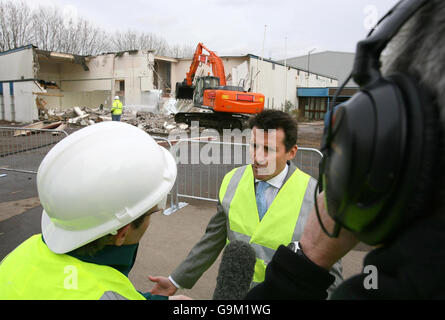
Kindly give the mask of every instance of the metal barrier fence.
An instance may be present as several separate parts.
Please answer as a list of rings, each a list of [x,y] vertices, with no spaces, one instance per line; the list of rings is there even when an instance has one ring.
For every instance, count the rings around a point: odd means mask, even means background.
[[[0,127],[0,169],[4,170],[36,174],[39,166],[42,160],[52,147],[68,135],[67,131],[54,129],[39,129],[8,127]]]
[[[187,205],[187,203],[181,202],[179,202],[177,191],[177,188],[174,186],[169,194],[170,201],[170,207],[165,209],[163,212],[164,215],[169,215],[177,211]],[[152,136],[158,143],[160,146],[164,147],[171,152],[172,148],[172,143],[171,141],[167,139],[162,137]]]
[[[249,156],[248,152],[249,144],[235,143],[230,143],[215,141],[206,142],[194,140],[181,140],[170,150],[177,160],[178,168],[178,174],[175,185],[172,191],[176,198],[174,202],[179,205],[178,198],[186,198],[218,202],[218,194],[220,185],[225,175],[234,168],[242,166],[249,163]],[[298,168],[315,178],[318,179],[319,163],[322,157],[322,153],[316,149],[299,147],[295,158],[291,160]]]
[[[206,141],[187,139],[181,140],[173,146],[171,141],[162,137],[152,137],[161,145],[168,149],[175,157],[178,167],[178,173],[176,182],[170,193],[170,207],[164,211],[164,215],[169,215],[187,205],[184,201],[180,203],[179,198],[194,199],[218,202],[218,194],[220,185],[225,175],[233,169],[249,163],[249,144],[214,141]],[[41,161],[53,146],[69,134],[62,130],[37,129],[4,127],[0,127],[0,169],[5,170],[36,174]],[[321,152],[315,149],[299,147],[296,157],[292,161],[300,169],[317,179],[318,175],[319,163],[322,157]]]

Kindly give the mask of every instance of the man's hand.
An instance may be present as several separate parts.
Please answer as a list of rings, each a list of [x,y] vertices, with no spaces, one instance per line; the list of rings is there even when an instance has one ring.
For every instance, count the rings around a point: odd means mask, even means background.
[[[341,229],[338,238],[330,238],[325,234],[320,225],[316,215],[315,208],[313,208],[308,218],[302,235],[300,241],[301,246],[305,255],[313,262],[323,268],[329,270],[335,262],[336,262],[352,249],[358,242],[353,233],[345,229]],[[317,201],[321,220],[328,231],[333,230],[335,222],[329,215],[325,208],[324,195],[324,191],[317,196]]]
[[[162,276],[157,277],[149,276],[149,280],[156,283],[154,287],[150,292],[152,294],[156,295],[171,296],[175,294],[177,290],[176,286],[166,277],[162,277]]]

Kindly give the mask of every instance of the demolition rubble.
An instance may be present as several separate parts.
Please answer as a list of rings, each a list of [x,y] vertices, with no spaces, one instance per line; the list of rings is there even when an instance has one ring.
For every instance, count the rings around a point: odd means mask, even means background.
[[[195,111],[190,102],[186,101],[178,101],[170,99],[155,108],[144,108],[140,106],[124,106],[121,118],[121,122],[125,122],[135,126],[151,134],[160,135],[167,135],[177,132],[188,132],[190,129],[188,125],[181,123],[176,123],[174,119],[174,114],[179,111]],[[112,121],[111,113],[109,108],[101,106],[96,108],[83,107],[63,108],[53,108],[49,109],[43,108],[39,108],[39,121],[23,127],[27,128],[64,130],[70,127],[74,129],[105,121]]]

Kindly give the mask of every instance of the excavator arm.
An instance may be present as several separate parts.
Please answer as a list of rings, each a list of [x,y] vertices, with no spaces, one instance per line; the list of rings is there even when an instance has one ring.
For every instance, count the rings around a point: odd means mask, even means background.
[[[213,76],[219,78],[220,86],[225,86],[226,84],[224,65],[220,57],[210,50],[201,43],[199,43],[195,51],[190,67],[189,72],[186,73],[186,77],[182,83],[176,83],[176,99],[191,99],[193,96],[194,87],[193,86],[193,82],[197,69],[201,63],[206,63],[207,65],[212,67]],[[203,49],[209,53],[207,54],[203,54]]]
[[[192,86],[194,77],[197,69],[200,63],[205,63],[212,66],[212,72],[214,77],[218,77],[220,80],[220,85],[224,86],[226,85],[225,72],[223,63],[221,59],[214,52],[210,50],[201,43],[199,43],[195,51],[189,72],[186,75],[186,83],[188,86]],[[207,51],[208,55],[203,54],[203,49]]]

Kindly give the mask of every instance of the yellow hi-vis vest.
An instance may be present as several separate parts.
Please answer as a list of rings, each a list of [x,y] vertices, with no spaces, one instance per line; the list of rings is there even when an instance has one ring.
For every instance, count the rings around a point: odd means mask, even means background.
[[[123,106],[121,101],[119,100],[114,100],[113,102],[111,111],[113,112],[113,115],[121,115],[123,111]]]
[[[254,177],[251,165],[237,168],[228,173],[224,178],[220,188],[219,199],[228,218],[227,233],[228,242],[235,240],[240,240],[250,243],[256,254],[256,260],[253,285],[264,281],[266,266],[271,260],[279,245],[287,245],[293,241],[298,241],[301,236],[306,218],[313,206],[314,192],[317,181],[297,168],[295,170],[281,188],[261,221],[259,219],[254,186]],[[298,219],[300,215],[303,219]]]
[[[0,300],[20,300],[24,299],[35,300],[93,300],[111,298],[141,300],[146,300],[134,287],[128,278],[120,272],[112,267],[85,262],[65,254],[57,254],[52,252],[41,239],[41,233],[31,237],[4,258],[0,265]]]

